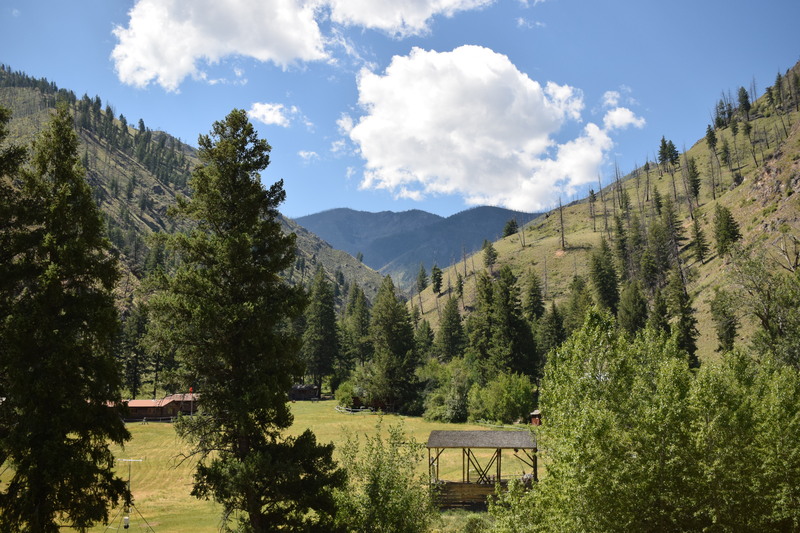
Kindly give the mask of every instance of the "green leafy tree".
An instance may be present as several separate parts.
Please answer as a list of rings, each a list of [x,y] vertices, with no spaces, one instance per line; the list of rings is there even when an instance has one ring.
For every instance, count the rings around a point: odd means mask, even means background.
[[[500,372],[482,388],[474,385],[469,394],[469,419],[474,421],[485,420],[509,424],[526,419],[534,407],[534,387],[529,377],[523,374],[508,372]]]
[[[295,235],[282,233],[277,207],[286,198],[281,180],[265,190],[259,176],[269,163],[270,145],[257,135],[244,110],[233,110],[223,121],[215,122],[210,135],[199,136],[199,164],[191,179],[192,199],[180,199],[173,212],[192,229],[169,237],[169,244],[181,260],[173,274],[160,276],[150,302],[152,344],[173,347],[184,366],[184,380],[198,391],[200,416],[181,418],[175,429],[188,441],[197,460],[192,494],[198,498],[213,499],[221,504],[226,528],[229,519],[236,518],[242,531],[305,531],[309,528],[329,528],[334,512],[333,488],[341,484],[345,477],[332,460],[333,445],[319,445],[310,429],[295,438],[281,435],[292,423],[287,394],[292,383],[302,375],[301,340],[290,325],[302,315],[306,302],[303,287],[291,287],[278,275],[294,264]]]
[[[714,215],[714,235],[716,243],[717,252],[721,256],[727,255],[732,245],[741,239],[741,235],[739,226],[729,209],[721,205],[717,204]]]
[[[540,407],[544,417],[539,446],[548,450],[548,474],[532,489],[530,498],[523,499],[523,510],[539,531],[643,531],[698,530],[686,481],[695,477],[692,468],[695,463],[689,430],[685,426],[685,406],[692,378],[683,353],[664,335],[647,330],[632,340],[620,333],[609,313],[592,310],[582,328],[548,359],[542,381]]]
[[[306,374],[310,376],[320,395],[322,389],[323,380],[333,372],[335,362],[339,357],[339,341],[336,322],[336,318],[334,292],[330,282],[326,279],[324,270],[320,266],[315,275],[310,292],[310,300],[305,312],[305,329],[302,336],[303,345],[301,351],[301,355],[306,367]]]
[[[0,470],[6,473],[0,492],[0,531],[58,532],[64,525],[83,531],[98,522],[108,522],[108,507],[130,497],[124,481],[115,475],[111,444],[122,445],[131,437],[122,420],[121,377],[113,351],[119,324],[112,291],[118,278],[117,261],[105,236],[105,228],[78,157],[78,140],[69,111],[62,105],[34,143],[32,159],[25,172],[18,172],[24,152],[12,146],[0,150],[0,222],[0,376]],[[9,113],[0,109],[0,141],[4,140]]]
[[[349,436],[341,451],[342,463],[348,475],[347,485],[335,492],[338,510],[337,525],[340,530],[355,533],[426,533],[437,517],[437,511],[428,490],[430,483],[419,474],[419,467],[423,461],[423,446],[405,433],[402,426],[389,426],[387,436],[380,420],[376,425],[375,436],[367,437],[363,443],[357,437]]]

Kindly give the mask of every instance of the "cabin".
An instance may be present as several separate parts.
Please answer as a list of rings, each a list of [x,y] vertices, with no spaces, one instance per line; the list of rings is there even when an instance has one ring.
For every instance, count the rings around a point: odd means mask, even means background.
[[[434,495],[437,505],[441,508],[463,508],[486,509],[488,495],[494,494],[496,487],[504,489],[512,478],[519,479],[524,482],[538,482],[537,453],[536,436],[529,431],[477,430],[466,431],[448,430],[436,430],[431,432],[427,444],[430,481],[434,487]],[[457,453],[461,453],[461,480],[441,480],[440,475],[440,459],[443,453]],[[505,454],[511,461],[502,462]]]
[[[190,393],[188,394],[175,394],[166,396],[162,399],[130,400],[123,402],[127,405],[128,413],[125,420],[130,421],[147,420],[156,421],[171,420],[177,417],[179,414],[190,415],[196,412],[196,406],[197,394]]]

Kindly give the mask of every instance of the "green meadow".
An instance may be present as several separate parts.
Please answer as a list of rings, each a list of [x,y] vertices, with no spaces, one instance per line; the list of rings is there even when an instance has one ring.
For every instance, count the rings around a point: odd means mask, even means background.
[[[135,507],[130,513],[130,527],[127,531],[146,531],[148,523],[156,532],[197,533],[218,531],[220,523],[220,507],[212,502],[199,500],[191,496],[194,459],[184,457],[188,447],[176,436],[172,423],[141,423],[135,422],[127,425],[133,437],[124,448],[115,448],[114,453],[118,460],[117,470],[127,480],[129,467]],[[295,422],[288,433],[296,435],[308,428],[313,430],[319,442],[341,445],[351,436],[374,436],[377,424],[381,421],[384,432],[391,425],[402,424],[409,439],[425,445],[430,431],[438,429],[488,429],[484,426],[469,424],[448,424],[425,421],[421,418],[367,413],[349,414],[336,412],[334,401],[305,402],[292,403]],[[440,461],[440,478],[450,480],[461,480],[461,455],[458,450],[442,453]],[[467,513],[461,512],[444,512],[438,531],[458,531]],[[96,526],[92,532],[121,531],[123,513],[119,508],[112,511],[113,521],[107,526]],[[420,474],[424,473],[427,453],[423,448],[424,459],[420,463]],[[513,474],[510,460],[504,470],[504,474]],[[134,462],[122,461],[127,459],[138,460]]]

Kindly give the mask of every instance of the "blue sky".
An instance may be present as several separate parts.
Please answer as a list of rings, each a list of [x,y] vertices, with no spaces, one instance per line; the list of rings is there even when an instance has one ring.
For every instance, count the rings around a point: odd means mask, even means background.
[[[247,109],[259,132],[272,146],[272,163],[262,176],[265,184],[283,178],[288,197],[281,210],[292,218],[340,206],[370,211],[420,209],[446,216],[475,205],[497,205],[531,212],[581,197],[601,177],[606,184],[613,176],[615,162],[624,173],[654,157],[661,135],[686,148],[703,136],[719,93],[755,83],[758,95],[800,57],[800,2],[793,0],[620,1],[511,0],[0,0],[0,62],[37,77],[45,77],[78,94],[98,95],[134,124],[141,117],[149,128],[165,130],[191,144],[233,108]]]

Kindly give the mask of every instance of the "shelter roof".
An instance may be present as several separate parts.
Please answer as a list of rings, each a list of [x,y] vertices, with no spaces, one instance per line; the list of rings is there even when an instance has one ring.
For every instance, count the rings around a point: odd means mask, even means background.
[[[430,435],[427,444],[427,448],[452,448],[525,449],[536,449],[535,435],[528,431],[477,430],[433,430]]]

